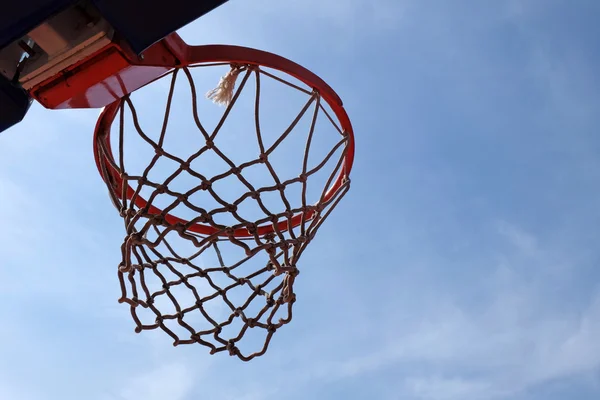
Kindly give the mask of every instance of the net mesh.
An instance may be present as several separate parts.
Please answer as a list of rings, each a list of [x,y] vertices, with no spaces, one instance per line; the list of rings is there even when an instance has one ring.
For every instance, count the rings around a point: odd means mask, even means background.
[[[179,68],[162,78],[171,79],[162,128],[158,139],[152,139],[140,126],[138,113],[129,96],[122,99],[113,128],[113,136],[118,135],[118,142],[111,145],[108,131],[96,137],[101,171],[112,199],[125,221],[126,234],[122,247],[122,260],[118,272],[122,294],[119,302],[128,303],[137,331],[161,329],[174,339],[174,345],[199,343],[208,347],[212,353],[225,351],[246,361],[265,353],[275,331],[292,320],[292,309],[296,299],[294,284],[299,272],[298,261],[319,228],[349,189],[350,182],[343,169],[349,138],[323,104],[318,91],[304,88],[254,65],[231,65],[240,82],[216,127],[210,132],[200,123],[196,87],[189,68]],[[255,159],[237,164],[214,142],[250,77],[255,79],[254,127],[259,153]],[[271,79],[307,94],[307,101],[298,115],[269,147],[264,143],[259,116],[261,79]],[[190,157],[181,157],[165,149],[164,144],[177,78],[182,76],[190,85],[195,126],[202,137],[201,145]],[[281,179],[269,157],[290,135],[305,114],[311,119],[310,128],[303,150],[303,162],[301,175],[288,179]],[[308,160],[319,114],[333,125],[339,137],[321,161],[309,167]],[[154,155],[141,174],[127,172],[124,159],[126,136],[136,135],[154,150]],[[194,161],[210,152],[228,165],[228,171],[211,176],[193,167]],[[234,178],[246,189],[235,201],[226,201],[216,188],[217,182]],[[245,171],[256,165],[265,166],[273,182],[257,187],[245,178]],[[308,203],[307,181],[329,167],[318,200]],[[177,168],[163,181],[152,180],[151,171],[161,158],[176,162]],[[251,220],[237,210],[244,201],[254,201],[263,216]],[[214,208],[206,209],[189,199],[198,192],[210,195],[216,202]],[[187,191],[173,189],[171,183],[184,173],[196,179]],[[261,199],[270,192],[281,198],[282,209],[274,210]],[[184,208],[193,214],[189,221],[171,217],[170,213]],[[289,200],[288,187],[301,184],[300,199]],[[125,113],[130,115],[134,129],[126,132]],[[226,214],[233,223],[223,225],[217,217]],[[160,196],[162,210],[153,206]],[[339,176],[343,177],[341,184],[334,184]],[[242,345],[244,337],[250,337],[246,345]],[[118,158],[113,157],[113,145]],[[142,200],[142,193],[150,194]]]

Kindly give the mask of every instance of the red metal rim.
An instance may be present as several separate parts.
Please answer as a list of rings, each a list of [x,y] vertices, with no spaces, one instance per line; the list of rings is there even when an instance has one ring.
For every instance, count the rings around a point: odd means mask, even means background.
[[[342,129],[348,136],[348,144],[344,161],[342,168],[324,197],[323,202],[327,202],[332,199],[348,178],[353,165],[355,147],[353,129],[349,118],[339,97],[331,87],[315,74],[303,67],[283,57],[270,53],[245,47],[225,45],[187,46],[179,41],[177,52],[180,56],[180,65],[172,67],[185,66],[203,63],[226,62],[263,66],[284,72],[292,76],[318,91],[322,99],[326,101],[336,116]],[[94,134],[94,154],[97,167],[104,181],[120,188],[123,183],[119,171],[112,166],[116,164],[110,148],[110,129],[123,100],[119,100],[104,108],[99,117]],[[276,224],[265,224],[258,227],[257,235],[262,236],[273,232],[277,229],[281,231],[287,230],[290,224],[294,228],[303,222],[303,213],[298,213],[288,220],[281,221]],[[219,232],[219,229],[209,225],[197,223],[188,227],[189,231],[204,235],[211,235]],[[146,200],[138,195],[135,199],[136,206],[140,208],[147,208],[150,214],[161,214],[162,210],[148,204]],[[167,214],[164,219],[171,224],[189,224],[186,220]],[[245,227],[233,231],[233,237],[245,237],[254,236]],[[100,157],[99,140],[104,141],[108,150],[104,157]],[[127,198],[131,200],[135,191],[127,184],[126,193]],[[108,176],[104,175],[103,170],[107,171]]]

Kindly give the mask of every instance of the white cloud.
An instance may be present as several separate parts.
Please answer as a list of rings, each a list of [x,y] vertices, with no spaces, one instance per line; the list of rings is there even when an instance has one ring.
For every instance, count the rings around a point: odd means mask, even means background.
[[[141,352],[139,360],[168,360],[135,376],[139,369],[115,372],[125,383],[110,400],[134,400],[212,398],[204,396],[197,376],[206,373],[206,365],[197,366],[195,358],[216,363],[209,380],[210,393],[218,393],[220,399],[249,400],[280,398],[283,392],[301,397],[303,387],[325,383],[342,385],[370,377],[371,373],[396,375],[394,399],[405,397],[432,400],[511,398],[517,393],[549,381],[587,373],[600,368],[600,293],[586,305],[557,310],[550,304],[563,300],[552,296],[555,282],[542,275],[550,264],[567,260],[572,264],[559,271],[564,278],[587,279],[576,271],[577,247],[561,254],[536,231],[505,220],[491,226],[492,248],[502,256],[474,254],[439,265],[423,256],[396,276],[378,265],[349,264],[339,269],[327,264],[327,268],[340,274],[321,286],[331,298],[343,298],[343,307],[330,320],[303,328],[306,335],[294,335],[304,327],[297,321],[273,341],[271,353],[244,369],[221,355],[212,358],[200,346],[172,349],[169,337],[159,331],[145,332],[130,341],[132,325],[126,306],[114,304],[114,309],[89,310],[105,322],[110,318],[112,341]],[[403,23],[415,2],[351,0],[341,8],[334,2],[287,2],[267,0],[254,2],[229,2],[215,18],[208,16],[188,30],[190,42],[202,43],[215,41],[283,49],[292,53],[313,45],[320,53],[341,46],[341,39],[353,44],[350,32],[363,36],[388,32]],[[15,257],[36,252],[29,244],[40,235],[50,237],[57,224],[57,216],[41,219],[45,211],[17,181],[0,181],[4,201],[0,216],[12,228],[0,234],[4,253]],[[20,272],[0,268],[0,281],[5,282],[6,305],[23,319],[22,306],[13,306],[22,297],[45,296],[51,288],[68,300],[75,282],[98,283],[100,274],[110,275],[111,287],[101,287],[102,293],[119,294],[114,271],[116,262],[82,277],[81,272],[93,269],[70,260],[69,273],[62,270],[32,283],[24,279],[35,269],[47,268],[46,264],[28,263]],[[556,56],[539,50],[538,57],[532,61],[530,74],[536,75],[548,93],[549,110],[559,110],[564,122],[584,123],[595,103],[586,104],[583,86],[571,87],[575,75],[582,83],[589,74],[577,60],[557,63]],[[89,138],[95,119],[77,111],[77,118],[44,128],[41,113],[32,115],[19,129],[29,127],[39,133],[19,139],[0,136],[7,173],[22,154],[46,154],[53,145],[57,153],[60,128],[78,130],[85,121]],[[426,24],[432,19],[416,18],[411,23],[424,25],[419,28],[449,34],[432,36],[440,43],[414,43],[437,54],[449,47],[459,58],[474,57],[472,68],[456,68],[473,84],[473,76],[492,67],[475,61],[485,59],[481,52],[470,54],[449,28]],[[440,269],[476,259],[480,264],[468,266],[486,271],[483,281],[460,275],[465,280],[452,289],[419,281],[414,277],[422,272],[433,280]],[[106,226],[62,226],[66,252],[98,240],[93,231],[108,233]],[[41,335],[27,336],[17,320],[1,332],[5,343],[35,343],[41,358],[49,358],[49,339]],[[390,252],[389,263],[405,261],[393,241],[373,248]],[[426,303],[391,293],[412,287],[413,292],[432,293]],[[0,381],[0,398],[27,398],[26,394]],[[569,129],[569,147],[577,138],[582,149],[593,152],[588,140]],[[476,285],[488,291],[476,299],[460,297]],[[510,11],[520,18],[527,12],[521,1],[512,1]],[[276,35],[276,31],[293,19],[294,35]],[[174,351],[195,360],[193,364],[169,360]],[[367,246],[351,236],[341,240],[340,246]],[[222,378],[232,371],[239,379],[241,390]],[[407,223],[401,226],[407,239],[420,228]],[[322,341],[335,350],[308,355],[308,349],[319,349]],[[297,309],[310,314],[310,298],[303,297]],[[299,348],[305,355],[298,364],[291,365]],[[78,224],[76,215],[70,213],[63,221]],[[290,368],[273,370],[272,359]],[[375,256],[372,252],[358,262],[366,264]],[[118,256],[119,236],[110,252]],[[105,196],[99,202],[103,208],[111,208]],[[327,278],[326,271],[316,278],[323,283]],[[316,19],[324,26],[312,31]],[[95,173],[91,183],[102,185]],[[385,54],[382,60],[368,60],[374,63],[390,60]],[[57,121],[59,114],[43,113]],[[354,288],[348,283],[354,279],[360,280]],[[393,40],[414,40],[396,35]],[[67,208],[53,211],[57,214],[67,213]],[[276,387],[264,392],[265,383]],[[352,52],[359,54],[364,50],[352,47]],[[413,253],[430,251],[424,246]],[[299,42],[302,33],[310,39]],[[25,227],[37,221],[34,230]],[[88,298],[96,295],[85,288]],[[23,184],[34,186],[33,178]],[[16,209],[28,209],[20,216]],[[312,285],[304,276],[304,286]],[[98,212],[94,202],[89,209]],[[571,240],[581,237],[574,233]]]
[[[536,381],[543,381],[563,377],[594,370],[600,367],[600,343],[598,339],[600,335],[600,293],[598,293],[581,317],[570,324],[568,334],[554,341],[544,343],[536,359],[532,361],[531,375],[529,379]]]
[[[364,345],[358,340],[339,353],[328,353],[328,357],[338,357],[321,363],[303,375],[306,382],[368,380],[369,375],[394,372],[401,384],[397,389],[410,398],[434,400],[471,399],[507,399],[548,382],[592,373],[600,368],[600,291],[594,291],[590,300],[563,308],[553,308],[561,300],[553,296],[556,276],[546,274],[550,262],[570,258],[563,250],[511,222],[502,221],[489,227],[496,244],[488,258],[478,258],[480,263],[497,263],[480,282],[474,279],[464,283],[488,290],[480,299],[466,303],[462,299],[462,293],[447,291],[432,294],[425,304],[417,296],[409,303],[386,306],[381,298],[364,306],[369,310],[386,307],[385,318],[369,319],[367,314],[356,314],[353,319],[369,327],[369,343]],[[349,325],[343,335],[344,339],[358,335],[358,326],[355,331]],[[558,273],[576,273],[577,265],[572,264]],[[387,276],[388,281],[400,281],[393,276]]]
[[[489,383],[479,381],[460,378],[447,378],[434,376],[427,378],[408,378],[404,384],[405,390],[417,398],[424,400],[441,400],[472,399],[483,400],[495,398],[500,393],[496,393],[494,388],[490,387]]]
[[[31,388],[22,385],[18,387],[13,382],[9,382],[6,380],[0,380],[0,399],[13,400],[22,400],[39,399],[40,397],[38,393],[32,393]]]
[[[537,251],[537,240],[534,236],[513,224],[511,224],[506,221],[499,221],[497,225],[498,233],[504,237],[521,252],[527,255],[534,255]]]
[[[188,367],[180,363],[176,363],[162,366],[158,368],[147,372],[141,375],[132,377],[130,381],[127,385],[120,393],[120,398],[124,400],[162,400],[166,399],[173,400],[182,400],[186,399],[193,389],[195,382],[195,377]]]
[[[399,333],[396,339],[364,355],[325,365],[311,375],[311,379],[327,380],[354,379],[371,372],[393,369],[400,376],[409,376],[404,383],[404,389],[417,398],[436,400],[509,398],[516,393],[554,379],[567,378],[574,375],[593,371],[600,367],[600,345],[597,340],[600,334],[600,292],[580,318],[569,317],[565,319],[558,315],[535,318],[537,300],[530,298],[521,298],[519,304],[515,304],[512,297],[521,295],[509,292],[499,295],[490,308],[482,313],[470,312],[446,302],[424,312],[425,318],[420,324],[409,326],[389,326],[385,328]],[[409,371],[416,369],[428,371],[432,368],[443,373],[437,376],[417,375]],[[476,371],[485,372],[477,380],[461,375],[461,371]],[[522,319],[521,314],[528,316]]]

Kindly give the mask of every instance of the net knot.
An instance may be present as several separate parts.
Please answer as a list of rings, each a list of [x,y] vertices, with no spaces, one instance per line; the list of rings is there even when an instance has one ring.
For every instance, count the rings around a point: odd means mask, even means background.
[[[130,245],[139,245],[143,243],[144,242],[144,238],[142,234],[140,233],[134,233],[130,235],[129,240]]]
[[[247,223],[246,226],[247,231],[252,235],[254,235],[257,233],[258,229],[257,224],[255,223]]]
[[[197,272],[193,275],[196,276],[203,278],[206,278],[208,275],[209,274],[205,271],[201,269],[199,269],[198,272]]]
[[[271,232],[264,235],[264,239],[268,242],[273,242],[275,238],[275,233]]]
[[[155,189],[155,193],[158,194],[162,194],[166,193],[168,189],[166,185],[162,184],[158,185],[157,186]]]
[[[239,351],[237,347],[236,348],[235,343],[233,340],[229,340],[226,346],[226,348],[231,356],[235,356],[238,355]]]
[[[143,264],[132,263],[131,265],[131,269],[133,270],[142,271],[146,266],[147,265]]]
[[[301,244],[307,242],[308,238],[305,236],[299,236],[296,240],[297,244]]]
[[[185,193],[178,193],[176,197],[179,202],[186,202],[188,200],[189,194]]]
[[[173,230],[174,230],[179,233],[180,233],[184,234],[187,229],[186,223],[178,222],[173,225]]]
[[[180,166],[181,170],[186,171],[190,170],[191,164],[190,160],[187,160],[182,162],[181,161]]]
[[[202,190],[207,190],[211,187],[212,183],[208,180],[203,180],[199,187]]]
[[[271,294],[267,294],[266,299],[266,305],[270,308],[274,306],[275,304],[276,303]]]
[[[315,206],[313,205],[307,205],[304,209],[307,214],[311,214],[316,212],[317,211]]]
[[[296,302],[296,294],[291,291],[291,289],[290,288],[289,292],[284,295],[283,300],[282,298],[283,303],[292,304],[295,302]]]
[[[272,243],[269,243],[265,245],[265,250],[269,255],[273,256],[276,252],[276,245]],[[274,263],[273,264],[274,266]]]
[[[205,223],[212,224],[213,221],[211,215],[206,212],[203,212],[200,216],[195,219],[199,222]]]
[[[123,273],[127,273],[131,271],[132,268],[130,263],[128,262],[124,262],[120,263],[118,268],[119,272]]]
[[[158,226],[166,225],[165,224],[165,219],[164,215],[160,214],[157,214],[152,217],[152,224]]]

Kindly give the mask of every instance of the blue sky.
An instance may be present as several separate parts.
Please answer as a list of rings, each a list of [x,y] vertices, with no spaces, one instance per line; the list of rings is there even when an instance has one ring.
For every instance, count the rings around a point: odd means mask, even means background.
[[[123,228],[93,164],[91,135],[98,110],[50,112],[35,105],[25,121],[0,136],[0,219],[4,223],[0,235],[0,315],[0,399],[178,400],[363,399],[453,400],[598,398],[600,394],[600,293],[599,281],[600,127],[600,36],[596,22],[600,7],[597,1],[511,0],[490,2],[397,0],[328,2],[233,1],[179,32],[190,43],[231,43],[276,52],[306,66],[328,81],[341,94],[354,125],[358,147],[351,191],[325,225],[301,261],[294,321],[277,333],[267,355],[247,364],[224,355],[210,356],[202,346],[172,347],[170,339],[158,331],[135,335],[127,308],[118,304],[117,268]]]

